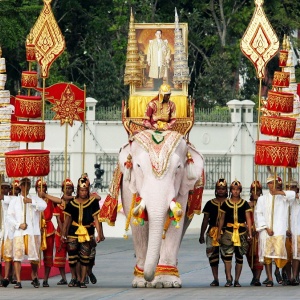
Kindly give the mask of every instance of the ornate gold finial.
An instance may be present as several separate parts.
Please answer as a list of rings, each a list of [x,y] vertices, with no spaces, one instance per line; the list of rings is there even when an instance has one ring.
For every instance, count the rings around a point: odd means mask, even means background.
[[[135,28],[134,21],[134,17],[132,9],[131,10],[130,21],[129,25],[128,38],[127,50],[126,67],[125,65],[124,83],[125,85],[140,86],[142,83],[142,71],[139,54]]]
[[[252,62],[256,69],[257,77],[261,79],[265,77],[265,68],[267,64],[277,53],[279,49],[279,43],[278,38],[274,30],[268,20],[265,14],[262,5],[264,0],[255,0],[256,7],[253,15],[249,25],[244,34],[241,40],[240,46],[241,50],[246,57]]]
[[[286,50],[287,43],[286,38],[286,34],[284,34],[282,45],[282,49],[285,50]]]
[[[175,20],[174,41],[174,71],[173,82],[176,88],[177,87],[178,87],[182,84],[188,84],[190,81],[189,69],[188,64],[188,56],[185,48],[181,28],[180,30],[179,18],[178,16],[176,6],[175,8]]]
[[[133,10],[131,6],[131,12],[130,19],[130,23],[134,23],[134,19]]]
[[[32,44],[33,42],[33,37],[32,30],[31,28],[30,32],[27,37],[28,44]]]
[[[188,151],[186,155],[187,157],[187,159],[191,159],[192,157],[190,152]]]
[[[0,45],[0,59],[2,56],[2,47]]]
[[[44,6],[37,20],[32,28],[32,32],[33,40],[32,42],[35,46],[35,56],[37,61],[41,67],[41,77],[46,79],[49,75],[49,70],[52,64],[63,52],[65,48],[65,40],[63,36],[53,13],[50,4],[52,0],[44,0]]]
[[[291,47],[290,40],[289,36],[287,36],[286,41],[286,49],[287,51],[291,50]]]

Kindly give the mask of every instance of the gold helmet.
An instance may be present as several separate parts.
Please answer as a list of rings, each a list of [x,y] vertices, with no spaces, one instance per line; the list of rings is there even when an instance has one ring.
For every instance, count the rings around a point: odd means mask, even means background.
[[[227,183],[225,179],[221,177],[222,178],[218,178],[220,179],[216,182],[216,188],[219,187],[226,187],[227,189]]]
[[[47,188],[47,184],[46,181],[45,181],[40,178],[36,181],[35,186],[36,188],[42,185],[42,186],[46,186]]]
[[[236,179],[231,183],[230,187],[230,191],[231,191],[233,187],[237,186],[241,189],[239,190],[242,191],[242,184]]]
[[[47,190],[47,182],[45,181],[41,178],[40,178],[36,181],[35,185],[35,189],[37,192],[38,187],[45,187],[46,192]]]
[[[12,186],[15,188],[20,188],[20,180],[14,179],[12,183]]]
[[[256,188],[257,189],[261,189],[262,191],[262,186],[260,182],[258,181],[253,181],[250,187],[250,191]]]
[[[171,86],[167,84],[163,84],[160,86],[159,93],[159,102],[162,103],[164,96],[164,95],[169,94],[171,94]]]
[[[87,188],[91,187],[90,186],[90,182],[88,177],[86,173],[83,173],[81,177],[78,180],[78,187]]]
[[[218,194],[217,188],[220,187],[224,187],[226,188],[226,192],[225,197],[229,196],[228,195],[228,188],[226,180],[222,177],[216,182],[215,189],[215,195],[217,198]]]
[[[69,186],[74,187],[74,185],[72,181],[68,178],[66,178],[62,183],[62,188],[66,187],[64,186]]]

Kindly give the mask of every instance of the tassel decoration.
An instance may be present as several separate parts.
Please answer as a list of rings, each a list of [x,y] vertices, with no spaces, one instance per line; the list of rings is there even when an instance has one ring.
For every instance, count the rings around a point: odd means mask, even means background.
[[[133,166],[132,161],[132,157],[130,154],[127,156],[127,160],[124,164],[125,168],[124,173],[124,181],[130,181],[131,179],[131,170]]]
[[[183,214],[183,212],[181,208],[181,204],[174,199],[171,202],[170,206],[170,210],[169,217],[171,222],[172,220],[172,225],[176,227],[174,228],[180,228],[179,223]]]
[[[191,155],[190,152],[187,152],[186,157],[187,155],[187,161],[186,159],[187,167],[187,176],[189,180],[192,180],[197,178],[196,174],[195,165]]]

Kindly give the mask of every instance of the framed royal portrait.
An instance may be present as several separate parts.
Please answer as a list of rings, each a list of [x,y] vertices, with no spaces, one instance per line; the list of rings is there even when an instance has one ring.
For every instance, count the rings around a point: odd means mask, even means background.
[[[139,54],[142,71],[142,81],[141,85],[135,88],[135,93],[141,93],[146,92],[150,95],[152,91],[157,93],[160,84],[165,83],[170,84],[173,92],[181,94],[188,87],[180,85],[174,85],[173,81],[174,71],[175,36],[175,23],[134,23]],[[186,58],[188,55],[188,23],[179,23],[179,27],[182,39],[181,49],[185,52]],[[161,37],[162,45],[156,45],[157,41],[157,31],[161,31]],[[160,54],[156,47],[163,47],[164,51]],[[160,60],[160,61],[164,61],[162,66],[159,66],[160,63],[155,62]],[[163,74],[159,74],[162,70]]]

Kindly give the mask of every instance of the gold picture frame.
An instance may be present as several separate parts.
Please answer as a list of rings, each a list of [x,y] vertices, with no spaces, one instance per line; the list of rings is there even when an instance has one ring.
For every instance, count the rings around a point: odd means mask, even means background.
[[[151,91],[157,93],[157,87],[154,86],[152,80],[149,76],[149,67],[147,61],[147,56],[149,45],[149,41],[155,39],[155,34],[157,30],[162,30],[162,40],[167,40],[171,55],[171,59],[169,65],[166,78],[164,78],[164,83],[170,84],[172,88],[172,93],[174,92],[179,94],[186,93],[186,86],[174,86],[173,81],[174,71],[173,67],[174,61],[174,51],[175,29],[175,23],[134,23],[136,33],[136,37],[142,70],[143,79],[141,86],[135,88],[134,94],[140,94],[146,92],[151,95]],[[182,33],[183,43],[186,55],[188,55],[188,23],[179,23],[179,27]]]

